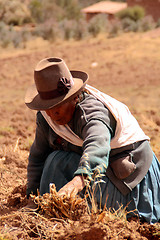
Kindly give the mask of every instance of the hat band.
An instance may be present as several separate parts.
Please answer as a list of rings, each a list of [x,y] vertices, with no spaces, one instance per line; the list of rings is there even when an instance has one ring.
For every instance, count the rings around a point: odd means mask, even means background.
[[[63,77],[64,78],[59,78],[59,82],[57,84],[57,89],[56,89],[49,91],[44,92],[40,91],[38,91],[40,95],[41,98],[45,100],[54,99],[63,95],[67,94],[69,90],[70,90],[74,83],[72,79],[68,79]]]
[[[55,90],[44,92],[38,91],[40,95],[41,99],[47,100],[52,99],[54,99],[63,95],[65,94],[61,92],[59,92],[56,88]]]

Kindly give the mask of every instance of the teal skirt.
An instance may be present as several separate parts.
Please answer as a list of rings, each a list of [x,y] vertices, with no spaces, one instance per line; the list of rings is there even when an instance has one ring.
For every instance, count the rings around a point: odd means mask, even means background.
[[[103,208],[106,203],[107,209],[111,209],[118,210],[123,206],[127,213],[127,217],[129,218],[133,216],[139,216],[140,219],[149,223],[155,223],[160,221],[160,164],[154,153],[153,153],[153,160],[151,165],[146,175],[143,179],[128,195],[124,196],[114,185],[107,176],[103,177],[103,182],[97,187],[96,194],[96,198],[97,204]],[[72,180],[75,171],[77,170],[81,156],[73,152],[55,151],[50,154],[46,160],[43,171],[40,184],[40,194],[42,195],[47,192],[49,192],[50,183],[54,183],[56,187],[57,191],[68,182]]]

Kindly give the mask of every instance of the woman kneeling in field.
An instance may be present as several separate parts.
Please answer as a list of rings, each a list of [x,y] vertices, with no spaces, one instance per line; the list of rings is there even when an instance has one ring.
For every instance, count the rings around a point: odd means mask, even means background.
[[[150,147],[149,138],[142,130],[136,120],[125,105],[113,98],[101,92],[87,84],[88,77],[87,73],[80,71],[70,71],[62,58],[52,58],[42,59],[37,65],[34,72],[34,78],[35,84],[28,89],[25,98],[25,103],[30,109],[37,110],[37,124],[35,138],[30,150],[29,161],[27,171],[27,197],[31,194],[36,194],[38,189],[41,195],[49,191],[50,183],[54,183],[59,194],[69,194],[72,192],[83,194],[85,187],[85,183],[84,179],[88,179],[92,184],[92,180],[98,176],[98,180],[101,188],[102,196],[98,187],[96,193],[96,200],[98,204],[102,203],[102,208],[106,202],[107,208],[114,208],[116,211],[122,204],[128,212],[128,218],[135,215],[135,210],[141,220],[147,221],[149,223],[154,223],[160,221],[160,164]]]

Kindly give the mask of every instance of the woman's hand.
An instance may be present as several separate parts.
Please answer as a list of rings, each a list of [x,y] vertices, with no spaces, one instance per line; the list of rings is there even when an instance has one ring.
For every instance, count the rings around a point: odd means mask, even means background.
[[[65,194],[70,195],[71,193],[75,193],[73,194],[75,195],[83,189],[85,185],[84,181],[84,177],[83,177],[79,175],[76,176],[69,182],[61,188],[58,192],[60,195],[67,195]]]

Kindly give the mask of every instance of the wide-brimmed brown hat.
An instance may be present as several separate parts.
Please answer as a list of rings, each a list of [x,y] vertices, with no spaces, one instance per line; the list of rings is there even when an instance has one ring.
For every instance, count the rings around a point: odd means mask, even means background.
[[[88,74],[84,72],[80,71],[69,71],[69,70],[63,59],[57,58],[46,58],[41,60],[37,65],[34,71],[34,78],[35,84],[29,87],[26,93],[25,99],[25,103],[30,109],[39,110],[44,110],[49,109],[55,106],[57,106],[68,101],[78,94],[85,86],[88,79]]]

